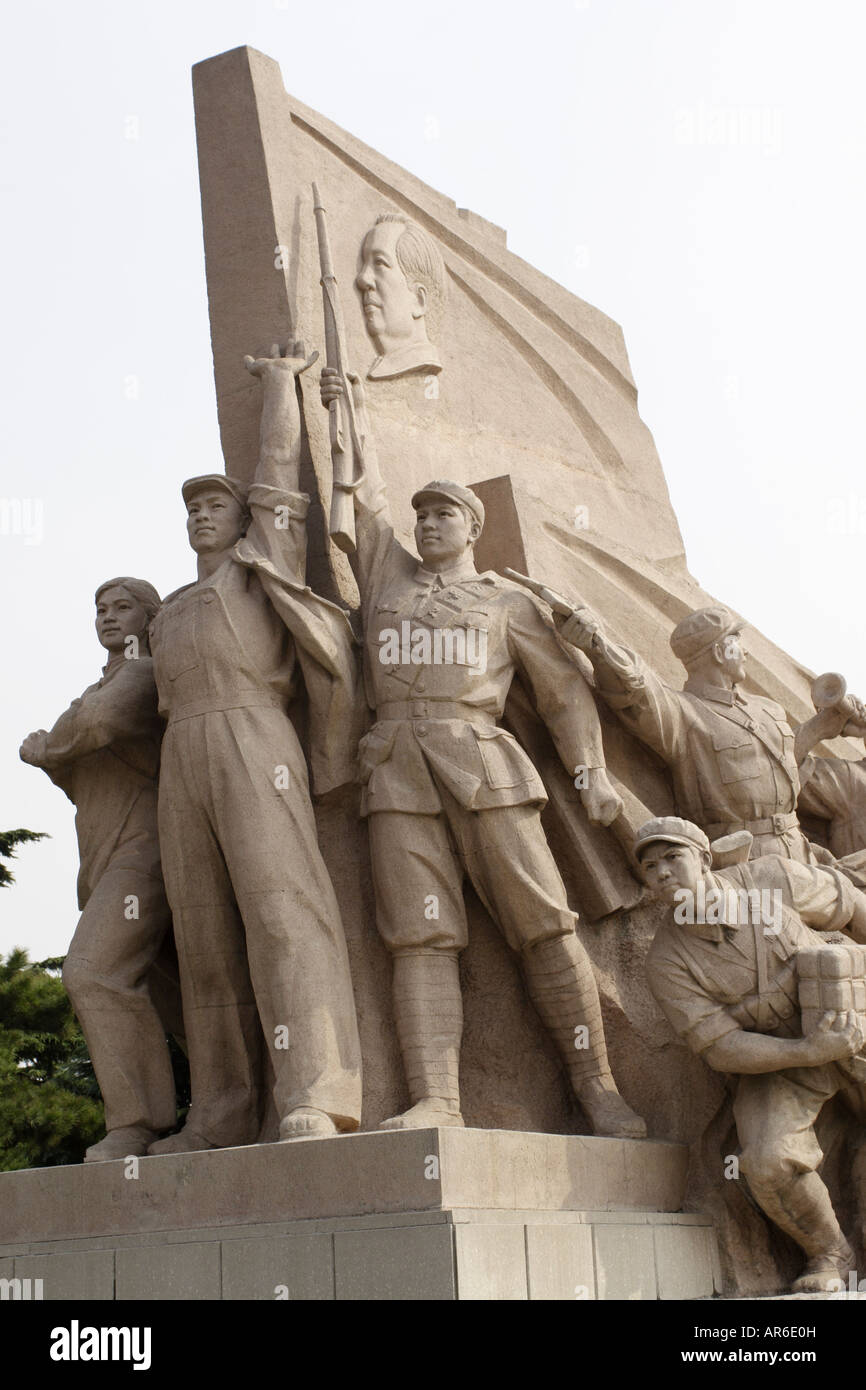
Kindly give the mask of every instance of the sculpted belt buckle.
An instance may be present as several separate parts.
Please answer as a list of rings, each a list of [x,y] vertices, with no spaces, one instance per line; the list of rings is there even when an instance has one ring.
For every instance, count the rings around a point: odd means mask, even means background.
[[[784,834],[788,828],[788,815],[778,814],[773,814],[772,821],[775,834]]]
[[[412,702],[412,714],[413,718],[425,718],[429,716],[429,710],[428,701],[424,700],[416,700]]]

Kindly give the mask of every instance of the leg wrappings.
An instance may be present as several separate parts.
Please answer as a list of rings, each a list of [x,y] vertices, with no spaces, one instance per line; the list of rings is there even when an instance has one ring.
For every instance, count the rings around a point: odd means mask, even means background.
[[[531,999],[554,1040],[564,1061],[574,1088],[578,1090],[582,1082],[590,1078],[610,1074],[598,990],[588,955],[575,935],[544,940],[529,947],[523,952],[523,964]],[[585,1041],[586,1046],[575,1046]]]
[[[463,1024],[463,1014],[457,952],[399,954],[394,958],[393,981],[395,1016],[410,1096],[413,1104],[428,1099],[442,1099],[459,1110],[459,1058]]]

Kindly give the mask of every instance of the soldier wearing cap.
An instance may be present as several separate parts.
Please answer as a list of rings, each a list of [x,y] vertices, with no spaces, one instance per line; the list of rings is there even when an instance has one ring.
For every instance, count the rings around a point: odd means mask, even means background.
[[[837,1064],[858,1054],[866,1041],[861,1019],[855,1012],[826,1013],[812,1032],[802,1037],[796,956],[799,950],[822,944],[817,932],[849,927],[859,941],[866,939],[866,915],[861,898],[844,876],[772,854],[713,871],[710,841],[698,826],[674,816],[648,821],[636,835],[634,854],[649,892],[672,909],[655,936],[647,958],[648,984],[676,1035],[715,1070],[739,1076],[733,1110],[741,1147],[739,1166],[764,1213],[801,1246],[808,1264],[793,1286],[797,1293],[841,1288],[855,1258],[835,1215],[827,1188],[816,1171],[824,1156],[813,1127],[825,1103],[838,1093],[861,1123],[866,1116],[866,1089]],[[775,908],[769,915],[761,904],[772,894]],[[718,842],[711,848],[718,853],[727,846]]]
[[[566,1062],[572,1086],[597,1133],[642,1137],[646,1126],[622,1101],[609,1070],[597,986],[539,817],[547,796],[539,774],[517,741],[498,724],[513,676],[520,671],[571,775],[578,765],[589,769],[583,802],[591,818],[609,825],[621,804],[606,775],[598,715],[583,676],[540,607],[526,592],[493,572],[477,573],[472,552],[484,522],[484,507],[475,492],[447,479],[433,481],[412,496],[419,560],[395,538],[366,420],[363,391],[354,378],[356,409],[365,437],[365,479],[356,492],[357,552],[355,558],[364,627],[364,668],[368,699],[377,721],[361,743],[362,812],[368,819],[379,931],[393,957],[395,1013],[412,1107],[382,1125],[388,1129],[461,1124],[458,1076],[463,1011],[457,959],[468,940],[462,881],[466,874],[511,947],[520,954],[530,996]],[[323,404],[337,398],[343,387],[327,368],[322,377]]]
[[[800,784],[794,752],[794,735],[783,708],[771,699],[742,692],[747,660],[741,640],[743,622],[725,607],[715,606],[692,612],[673,629],[669,645],[689,672],[682,692],[668,687],[629,649],[613,642],[604,631],[600,620],[586,608],[577,608],[570,618],[556,618],[563,638],[585,652],[595,669],[599,691],[627,727],[654,750],[670,768],[677,809],[714,839],[745,828],[753,837],[752,855],[777,854],[803,862],[815,862],[814,852],[800,829],[796,808]]]
[[[337,902],[318,846],[305,758],[286,707],[301,674],[310,699],[310,763],[314,790],[321,793],[353,779],[356,688],[351,632],[345,613],[310,592],[304,584],[307,497],[297,491],[301,440],[295,376],[308,365],[298,344],[294,356],[246,359],[247,368],[264,382],[261,449],[255,480],[249,489],[219,473],[191,479],[183,487],[190,543],[198,558],[198,580],[167,598],[150,631],[160,710],[167,720],[159,795],[159,823],[165,881],[177,938],[192,1083],[192,1105],[182,1133],[152,1145],[149,1152],[162,1153],[249,1143],[258,1136],[262,1098],[257,1087],[262,1031],[271,1053],[281,1140],[357,1129],[360,1115],[360,1054],[347,953]]]

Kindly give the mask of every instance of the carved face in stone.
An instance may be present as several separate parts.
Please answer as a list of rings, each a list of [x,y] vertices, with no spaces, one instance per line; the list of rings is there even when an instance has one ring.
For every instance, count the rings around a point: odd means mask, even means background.
[[[459,563],[466,555],[480,533],[479,523],[459,503],[448,500],[431,498],[425,501],[417,508],[414,535],[418,552],[425,564],[436,564],[443,567]]]
[[[716,645],[716,651],[722,670],[732,680],[733,684],[739,684],[745,679],[746,671],[746,654],[741,634],[738,630],[728,634]]]
[[[115,586],[101,591],[96,606],[96,632],[101,645],[112,654],[124,650],[124,640],[131,635],[139,636],[147,630],[148,616],[143,605],[133,598],[123,586]]]
[[[362,246],[360,267],[355,283],[361,299],[367,332],[379,352],[383,355],[414,343],[424,343],[427,337],[424,319],[427,306],[427,289],[419,283],[409,284],[397,258],[397,243],[406,229],[400,222],[385,222],[376,225],[367,233]]]
[[[651,842],[640,850],[640,873],[653,897],[670,906],[674,905],[676,892],[686,889],[694,898],[699,884],[709,863],[709,855],[694,846],[682,845],[660,840]]]
[[[215,553],[228,549],[238,541],[243,533],[244,513],[240,503],[226,490],[214,487],[195,492],[187,504],[187,529],[191,547],[199,555]]]

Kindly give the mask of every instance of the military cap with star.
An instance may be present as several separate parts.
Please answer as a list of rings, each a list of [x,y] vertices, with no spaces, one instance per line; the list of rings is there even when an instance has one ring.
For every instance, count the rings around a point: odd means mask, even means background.
[[[411,504],[416,511],[423,501],[430,499],[445,499],[458,502],[467,509],[482,528],[484,524],[485,512],[483,504],[475,492],[451,480],[434,480],[423,487],[412,496]]]
[[[720,605],[698,610],[690,614],[675,627],[669,638],[672,651],[686,666],[726,636],[743,630],[744,622],[728,609]]]

